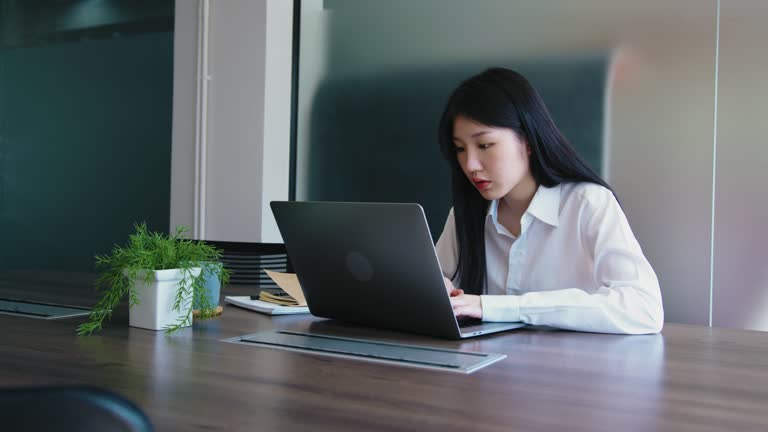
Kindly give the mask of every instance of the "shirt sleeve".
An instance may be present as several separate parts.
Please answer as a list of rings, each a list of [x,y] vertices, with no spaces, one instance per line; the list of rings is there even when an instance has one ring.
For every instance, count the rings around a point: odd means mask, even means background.
[[[443,231],[436,244],[436,251],[443,275],[450,279],[456,270],[458,261],[458,256],[457,237],[453,209],[450,209]]]
[[[581,240],[586,251],[592,254],[593,276],[596,290],[590,293],[577,287],[551,291],[528,292],[519,296],[483,296],[483,321],[521,321],[535,325],[545,325],[570,330],[625,334],[637,334],[658,333],[663,326],[664,316],[658,280],[632,232],[621,208],[609,190],[603,196],[586,200],[581,210],[580,225]]]

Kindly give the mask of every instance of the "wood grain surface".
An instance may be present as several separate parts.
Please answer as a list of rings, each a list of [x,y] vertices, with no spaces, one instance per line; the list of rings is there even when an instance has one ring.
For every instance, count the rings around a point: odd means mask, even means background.
[[[530,328],[463,341],[451,341],[350,326],[305,315],[273,317],[226,305],[222,315],[168,337],[159,332],[127,327],[127,306],[123,305],[101,333],[88,337],[75,336],[75,328],[83,319],[48,321],[0,315],[0,387],[81,384],[95,385],[116,391],[143,407],[158,431],[209,430],[244,431],[666,431],[768,431],[768,333],[668,324],[660,335],[638,336],[605,335]],[[466,375],[402,367],[227,343],[223,339],[274,328],[300,330],[504,354],[509,357],[475,373]],[[85,278],[55,288],[55,277],[26,284],[35,288],[34,300],[91,306],[96,298]],[[5,278],[0,285],[0,297],[23,294],[25,289]],[[227,288],[224,294],[249,294],[255,290],[240,286]]]

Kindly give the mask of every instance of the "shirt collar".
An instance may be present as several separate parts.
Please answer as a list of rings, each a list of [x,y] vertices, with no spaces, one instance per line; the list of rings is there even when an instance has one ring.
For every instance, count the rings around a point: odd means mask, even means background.
[[[493,200],[492,202],[491,200],[487,210],[486,217],[490,216],[495,223],[499,222],[498,221],[498,200]]]
[[[560,195],[560,184],[550,188],[540,185],[537,190],[526,212],[536,218],[550,225],[557,227],[559,223]],[[487,217],[489,216],[493,219],[494,224],[498,226],[498,200],[491,201],[487,211]]]
[[[550,188],[540,185],[529,206],[527,212],[541,221],[553,226],[557,227],[559,223],[560,197],[560,184]]]

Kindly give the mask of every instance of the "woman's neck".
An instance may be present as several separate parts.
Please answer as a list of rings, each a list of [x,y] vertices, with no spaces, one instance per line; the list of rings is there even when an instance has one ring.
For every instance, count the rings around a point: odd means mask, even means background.
[[[538,186],[532,177],[523,180],[511,191],[506,195],[500,199],[498,210],[498,220],[514,237],[519,237],[521,233],[521,222],[522,216],[526,211],[536,192]]]
[[[538,185],[531,175],[530,175],[521,180],[521,182],[506,195],[500,199],[511,213],[520,218],[525,212],[530,204],[538,188]]]

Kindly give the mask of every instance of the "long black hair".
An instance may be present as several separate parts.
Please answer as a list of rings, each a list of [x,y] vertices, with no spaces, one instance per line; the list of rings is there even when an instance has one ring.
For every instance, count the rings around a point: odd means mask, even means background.
[[[539,94],[521,74],[504,68],[491,68],[462,82],[449,97],[439,125],[439,143],[443,154],[451,167],[452,177],[453,205],[459,252],[457,269],[452,278],[460,277],[459,287],[469,294],[482,294],[486,285],[486,263],[484,229],[489,201],[485,200],[466,177],[458,161],[453,140],[454,121],[458,115],[488,126],[512,129],[518,136],[526,141],[531,151],[529,161],[531,174],[538,186],[553,187],[564,182],[592,182],[611,189],[603,179],[587,165],[557,128]]]

